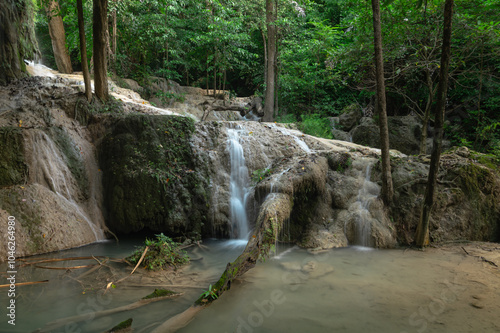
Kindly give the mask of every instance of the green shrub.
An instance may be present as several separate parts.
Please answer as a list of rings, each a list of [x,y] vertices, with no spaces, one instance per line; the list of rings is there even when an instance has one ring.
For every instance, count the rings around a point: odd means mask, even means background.
[[[299,129],[303,132],[310,135],[324,138],[329,139],[333,139],[333,136],[331,132],[330,120],[327,118],[323,118],[318,114],[312,114],[308,115],[301,115],[302,121],[298,125]]]
[[[189,262],[189,258],[185,251],[179,249],[179,244],[175,242],[170,238],[161,233],[156,235],[156,240],[146,239],[145,246],[140,247],[130,256],[126,258],[126,259],[135,265],[140,259],[147,245],[149,248],[141,264],[147,269],[152,270],[160,270],[165,268],[174,267],[185,264]]]

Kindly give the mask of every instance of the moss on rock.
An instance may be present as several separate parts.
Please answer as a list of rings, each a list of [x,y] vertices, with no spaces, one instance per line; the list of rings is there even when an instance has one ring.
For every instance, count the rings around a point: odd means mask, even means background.
[[[2,127],[0,130],[0,188],[24,183],[27,173],[27,166],[24,159],[24,141],[21,129],[14,127]]]
[[[171,235],[182,235],[191,238],[199,238],[202,226],[206,218],[208,181],[195,172],[196,166],[194,154],[190,140],[194,130],[194,122],[190,118],[171,116],[130,115],[118,118],[110,132],[103,140],[100,149],[100,162],[103,173],[104,199],[107,210],[107,226],[114,231],[127,233],[147,228],[157,231],[162,231]]]

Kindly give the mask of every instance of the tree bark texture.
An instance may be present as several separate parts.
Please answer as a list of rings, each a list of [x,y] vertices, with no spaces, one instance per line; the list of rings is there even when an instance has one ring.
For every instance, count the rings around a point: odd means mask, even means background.
[[[416,237],[415,241],[417,246],[422,247],[429,244],[429,234],[430,216],[434,201],[434,197],[437,180],[437,176],[439,169],[440,156],[442,147],[443,129],[444,122],[445,106],[447,94],[449,65],[451,54],[451,44],[452,22],[454,0],[446,0],[444,12],[444,20],[443,41],[441,59],[440,76],[435,107],[435,133],[433,139],[433,145],[428,179],[421,213],[416,233]]]
[[[377,107],[378,105],[381,147],[382,159],[382,199],[386,205],[390,205],[392,202],[394,193],[393,188],[391,172],[389,148],[389,138],[386,105],[386,100],[384,74],[382,43],[380,12],[380,7],[379,0],[372,0],[374,36],[375,63],[376,73]]]
[[[82,0],[77,0],[77,9],[79,32],[80,48],[81,56],[82,70],[84,79],[85,89],[85,96],[90,103],[92,96],[92,92],[90,75],[88,65],[86,44],[86,40],[84,26],[83,11],[83,7]]]
[[[68,51],[66,47],[65,31],[58,1],[54,0],[50,0],[47,5],[46,9],[48,21],[49,33],[50,34],[55,61],[59,72],[69,74],[73,72],[71,61]]]
[[[277,17],[275,0],[266,0],[266,11],[267,37],[267,61],[266,84],[264,114],[263,121],[268,122],[273,121],[274,105],[275,83],[275,71],[276,49],[276,39],[277,37],[275,24]]]
[[[107,13],[107,0],[93,0],[93,48],[94,70],[94,84],[96,96],[104,102],[108,101],[109,95],[107,77],[107,55],[106,53],[107,41],[106,37],[108,28]]]
[[[38,49],[35,37],[33,25],[33,10],[29,1],[25,0],[20,1],[10,0],[2,0],[0,3],[0,85],[6,85],[15,80],[28,76],[24,59],[29,59],[34,60],[35,56],[38,52]]]

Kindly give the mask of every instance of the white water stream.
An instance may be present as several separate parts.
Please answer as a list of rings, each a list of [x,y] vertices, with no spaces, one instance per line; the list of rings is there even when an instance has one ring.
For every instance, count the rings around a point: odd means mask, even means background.
[[[34,183],[44,184],[58,196],[64,204],[69,205],[71,210],[73,210],[80,219],[84,220],[94,235],[96,242],[105,238],[101,226],[94,224],[75,201],[74,197],[74,193],[78,186],[60,152],[51,138],[45,133],[41,131],[36,131],[32,133],[33,146],[32,163],[34,172],[32,174]]]
[[[284,135],[292,137],[293,139],[301,149],[303,149],[306,153],[310,153],[312,151],[311,150],[305,142],[297,136],[287,129],[276,125],[277,124],[270,124],[271,127],[279,131]]]
[[[247,187],[249,182],[248,168],[246,166],[243,148],[240,142],[240,134],[244,130],[240,129],[228,129],[228,146],[230,157],[231,172],[230,175],[230,222],[231,238],[243,240],[248,240],[249,234],[248,219],[246,209],[246,204],[249,191]]]
[[[373,246],[371,239],[371,223],[372,217],[369,210],[371,202],[377,198],[380,192],[380,189],[378,185],[370,181],[371,169],[373,162],[369,162],[366,166],[363,183],[358,193],[357,203],[359,207],[357,211],[356,226],[356,240],[355,245],[358,245],[368,247]]]

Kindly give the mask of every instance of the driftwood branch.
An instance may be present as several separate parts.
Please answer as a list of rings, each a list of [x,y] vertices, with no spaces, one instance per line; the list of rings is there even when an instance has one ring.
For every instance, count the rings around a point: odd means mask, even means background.
[[[131,304],[111,309],[95,312],[93,313],[94,317],[94,320],[99,317],[108,316],[115,313],[127,311],[135,309],[151,303],[167,299],[169,298],[183,295],[183,293],[176,293],[171,295],[146,299],[142,299]],[[85,320],[89,319],[89,313],[84,313],[86,314],[68,317],[57,320],[49,323],[45,325],[46,326],[37,332],[41,333],[46,332],[51,332],[62,326],[63,326],[69,323],[76,323]]]
[[[17,283],[13,284],[17,287],[18,286],[32,285],[35,284],[46,283],[50,281],[48,280],[43,280],[43,281],[25,282],[19,283]],[[2,284],[1,286],[0,284],[0,288],[6,288],[12,285],[10,284]]]

